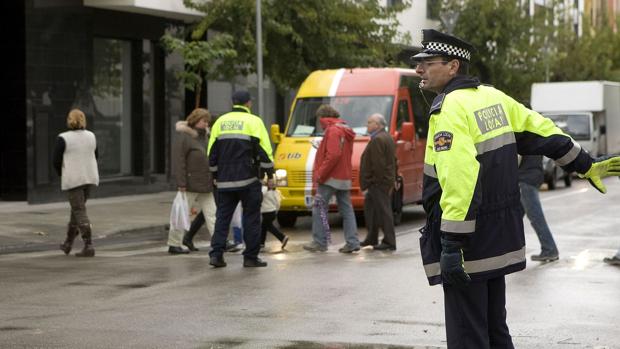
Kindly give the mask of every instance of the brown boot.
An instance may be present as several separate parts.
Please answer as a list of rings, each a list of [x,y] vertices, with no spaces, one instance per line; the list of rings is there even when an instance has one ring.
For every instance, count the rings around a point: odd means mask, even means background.
[[[66,238],[63,244],[60,244],[60,250],[61,250],[67,255],[69,254],[72,248],[73,243],[79,232],[78,226],[76,225],[69,224],[67,230]]]
[[[81,224],[79,227],[80,233],[81,231],[83,242],[84,240],[84,245],[83,250],[75,254],[76,257],[95,257],[95,251],[92,245],[91,228],[91,224]]]

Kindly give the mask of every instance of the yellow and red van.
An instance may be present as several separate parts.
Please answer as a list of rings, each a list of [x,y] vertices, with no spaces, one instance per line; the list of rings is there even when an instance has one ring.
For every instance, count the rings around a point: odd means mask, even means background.
[[[353,170],[351,196],[355,211],[363,211],[364,197],[359,188],[359,171],[361,155],[370,139],[366,132],[367,117],[374,113],[382,113],[388,122],[387,130],[396,142],[400,187],[394,194],[395,222],[399,223],[403,204],[418,203],[422,200],[422,184],[426,135],[428,127],[428,110],[434,96],[428,92],[422,92],[418,87],[420,80],[414,70],[395,68],[357,68],[353,69],[320,70],[312,72],[301,85],[293,103],[285,131],[281,133],[278,125],[271,125],[271,137],[277,148],[274,156],[276,183],[284,198],[277,217],[281,226],[294,226],[297,216],[311,214],[313,194],[312,171],[315,153],[323,136],[314,113],[321,104],[329,104],[339,111],[341,116],[356,133],[353,150],[352,163]]]

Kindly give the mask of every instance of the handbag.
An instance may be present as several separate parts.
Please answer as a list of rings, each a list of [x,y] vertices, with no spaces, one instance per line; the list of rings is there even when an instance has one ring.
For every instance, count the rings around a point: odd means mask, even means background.
[[[188,231],[190,228],[190,214],[189,207],[187,201],[185,192],[178,191],[176,196],[173,202],[171,211],[170,216],[170,229],[177,230]]]

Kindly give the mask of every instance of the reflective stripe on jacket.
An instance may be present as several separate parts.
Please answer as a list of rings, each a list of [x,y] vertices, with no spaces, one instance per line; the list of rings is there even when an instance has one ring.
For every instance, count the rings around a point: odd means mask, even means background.
[[[232,112],[227,113],[218,118],[212,127],[208,147],[208,153],[210,169],[217,181],[218,190],[233,190],[245,187],[255,182],[266,174],[269,178],[273,178],[273,156],[268,134],[262,120],[258,117],[250,113],[249,109],[243,106],[235,105]]]
[[[424,178],[424,207],[428,214],[427,225],[420,240],[425,270],[431,284],[440,283],[439,255],[441,251],[440,234],[451,234],[454,238],[462,237],[466,243],[464,250],[465,269],[473,279],[483,280],[525,269],[525,241],[523,231],[522,210],[519,198],[517,154],[543,154],[553,159],[567,170],[585,173],[591,165],[591,158],[550,120],[530,110],[495,88],[487,86],[457,89],[437,97],[432,106],[425,157]]]

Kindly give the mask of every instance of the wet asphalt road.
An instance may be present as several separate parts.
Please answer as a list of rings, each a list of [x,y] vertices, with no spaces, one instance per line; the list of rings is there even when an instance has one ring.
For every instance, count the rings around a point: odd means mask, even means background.
[[[309,240],[309,218],[301,219],[297,228],[289,231],[291,239],[285,252],[280,252],[278,243],[271,241],[264,256],[270,267],[244,270],[241,254],[226,254],[228,267],[214,270],[209,267],[205,240],[201,251],[187,256],[168,256],[165,250],[163,237],[142,241],[131,239],[97,248],[97,258],[81,259],[64,256],[54,251],[0,255],[0,348],[438,348],[445,347],[442,292],[440,287],[429,287],[424,275],[417,243],[417,230],[425,219],[420,207],[408,207],[402,225],[398,227],[398,251],[393,253],[364,250],[354,255],[342,255],[336,251],[342,244],[342,232],[335,216],[334,244],[327,253],[313,254],[302,250],[301,245]],[[542,193],[543,205],[560,249],[561,261],[547,264],[529,263],[525,271],[508,276],[508,322],[517,348],[620,348],[620,268],[606,265],[600,261],[619,247],[620,180],[606,180],[610,193],[602,197],[580,180],[571,187]],[[528,255],[539,252],[537,239],[526,221]]]

